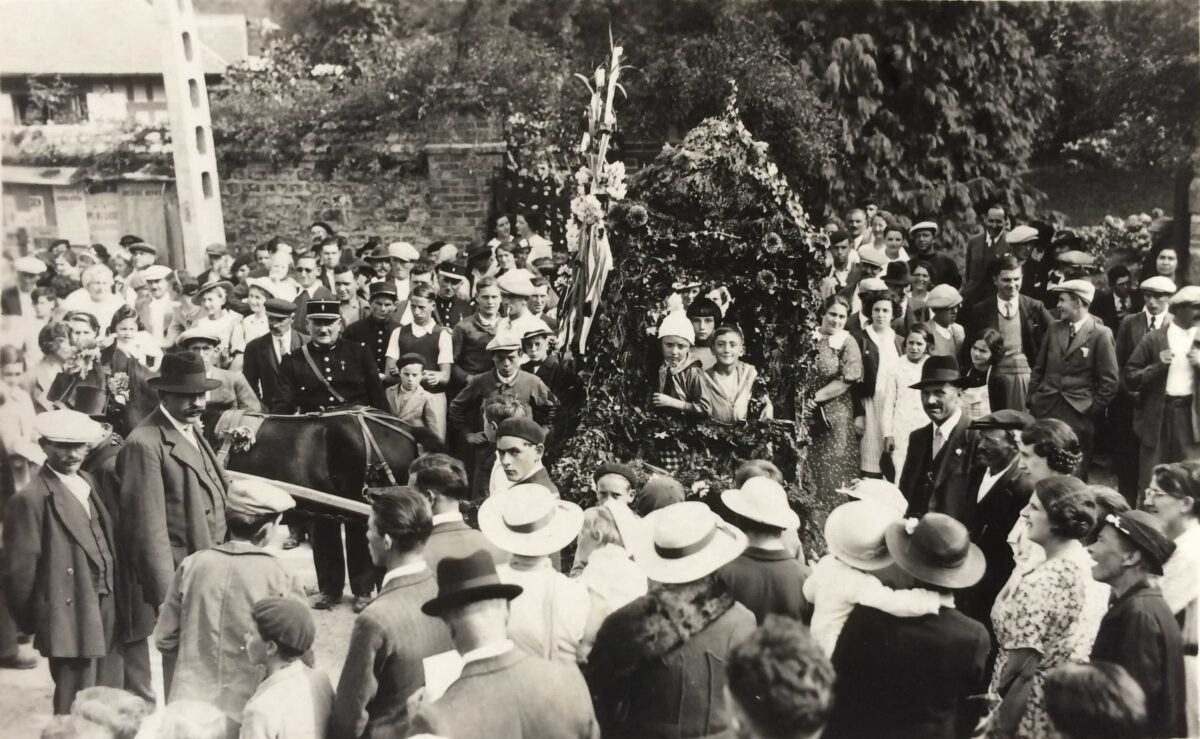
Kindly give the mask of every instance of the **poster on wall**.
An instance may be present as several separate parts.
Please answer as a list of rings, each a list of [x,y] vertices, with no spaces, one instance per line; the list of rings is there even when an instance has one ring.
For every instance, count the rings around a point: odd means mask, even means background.
[[[114,191],[88,193],[86,200],[86,216],[92,243],[117,244],[122,234],[121,219],[120,196]]]
[[[82,187],[53,187],[53,194],[57,223],[57,236],[68,240],[74,244],[89,244],[95,241],[90,232],[86,201],[87,197]]]

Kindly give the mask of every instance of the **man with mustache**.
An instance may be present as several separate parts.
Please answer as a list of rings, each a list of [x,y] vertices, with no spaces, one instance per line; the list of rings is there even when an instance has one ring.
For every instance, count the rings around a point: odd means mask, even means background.
[[[163,603],[177,566],[188,555],[226,541],[225,508],[228,483],[215,452],[203,437],[199,422],[207,404],[207,393],[221,384],[208,378],[202,357],[191,351],[164,355],[159,376],[147,380],[159,395],[161,405],[130,433],[117,459],[117,475],[121,482],[117,536],[117,565],[128,573],[129,613],[140,600],[156,609]],[[125,671],[149,677],[149,654],[146,640],[154,628],[152,623],[129,623],[115,635],[124,646]]]
[[[281,359],[278,391],[270,412],[285,414],[323,412],[331,409],[368,405],[390,414],[379,371],[371,351],[362,344],[341,338],[341,318],[337,300],[311,300],[307,303],[306,320],[310,341]],[[312,524],[312,546],[320,596],[312,606],[319,610],[329,610],[341,602],[348,567],[351,588],[356,597],[354,606],[356,613],[366,606],[377,581],[367,542],[365,522],[346,525],[344,549],[340,522],[318,519]]]
[[[967,442],[969,421],[960,408],[962,376],[955,358],[950,356],[931,356],[922,367],[921,380],[910,387],[921,391],[922,405],[931,423],[912,432],[899,486],[909,503],[907,516],[920,517],[929,512],[945,513],[961,521],[969,520],[966,494],[969,489],[971,457]]]

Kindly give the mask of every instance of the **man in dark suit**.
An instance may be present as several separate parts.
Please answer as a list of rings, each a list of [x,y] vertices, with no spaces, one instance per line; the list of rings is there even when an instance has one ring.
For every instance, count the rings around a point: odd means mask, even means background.
[[[908,451],[900,477],[899,486],[909,503],[908,516],[919,517],[929,511],[937,511],[965,521],[970,505],[967,498],[971,459],[967,431],[969,422],[960,409],[961,383],[963,379],[954,356],[933,356],[928,358],[922,368],[921,380],[910,387],[921,391],[923,408],[931,423],[910,433]]]
[[[296,279],[301,288],[294,300],[296,307],[295,316],[293,322],[293,330],[299,332],[306,331],[307,304],[310,300],[331,301],[336,301],[332,292],[318,281],[318,261],[316,257],[310,254],[297,257],[295,261]]]
[[[1138,496],[1149,480],[1140,480],[1138,457],[1141,445],[1128,443],[1137,435],[1137,393],[1131,390],[1125,372],[1134,351],[1147,334],[1171,322],[1172,317],[1168,309],[1170,297],[1176,290],[1175,284],[1167,277],[1155,276],[1141,282],[1142,310],[1123,317],[1116,334],[1116,356],[1120,375],[1118,392],[1108,410],[1105,426],[1111,441],[1109,451],[1117,478],[1118,489],[1132,507],[1137,507]]]
[[[1090,467],[1094,433],[1094,421],[1116,396],[1119,375],[1112,332],[1097,319],[1089,315],[1089,308],[1095,295],[1095,287],[1086,280],[1072,278],[1050,288],[1051,292],[1058,293],[1060,320],[1052,323],[1044,339],[1032,372],[1027,404],[1030,413],[1036,418],[1056,418],[1065,422],[1077,433],[1083,453],[1080,475],[1085,481]]]
[[[983,552],[987,565],[984,576],[977,584],[958,593],[956,599],[959,609],[966,615],[990,628],[992,605],[1014,568],[1014,556],[1007,539],[1010,532],[1030,498],[1034,486],[1019,466],[1018,434],[1035,419],[1025,413],[1009,410],[1001,410],[972,421],[968,428],[976,433],[975,458],[981,463],[972,470],[968,485],[965,515],[961,520],[967,528],[971,539]]]
[[[519,585],[502,583],[487,552],[479,551],[465,558],[448,557],[440,563],[437,574],[438,595],[421,608],[426,614],[439,617],[449,626],[455,648],[465,661],[460,677],[436,700],[422,700],[413,717],[410,735],[426,733],[458,739],[489,739],[493,737],[521,737],[525,739],[599,739],[600,731],[586,683],[577,667],[533,656],[513,646],[507,635],[508,603],[523,591]]]
[[[988,676],[984,668],[991,641],[984,626],[955,610],[952,592],[972,586],[981,578],[985,565],[983,554],[969,539],[966,527],[948,516],[932,513],[923,516],[910,535],[904,522],[895,522],[886,534],[887,548],[899,566],[883,571],[881,578],[894,589],[931,589],[942,594],[942,606],[936,615],[901,618],[863,605],[856,606],[845,623],[831,659],[839,685],[852,688],[840,690],[822,736],[826,739],[859,739],[867,737],[887,737],[891,739],[952,739],[970,734],[979,714],[969,699],[986,693]]]
[[[909,261],[910,270],[919,261],[928,262],[935,273],[931,275],[934,285],[947,284],[957,289],[962,285],[962,278],[955,260],[938,248],[937,239],[940,229],[938,225],[931,221],[921,221],[909,228],[909,237],[912,248]]]
[[[1035,358],[1047,330],[1054,319],[1038,299],[1021,294],[1023,275],[1021,266],[1014,255],[1004,253],[990,263],[991,283],[995,293],[973,304],[963,319],[966,337],[963,355],[958,358],[963,363],[969,361],[969,349],[989,328],[999,331],[1005,340],[1005,355],[995,366],[994,370],[1000,377],[1005,389],[1005,408],[1022,411],[1026,408],[1026,396],[1031,375],[1031,357]]]
[[[822,280],[819,286],[821,297],[825,298],[833,294],[840,294],[849,299],[862,277],[861,271],[857,265],[850,262],[849,257],[851,250],[851,237],[848,232],[840,230],[831,235],[829,251],[832,258],[832,264],[828,273]]]
[[[474,308],[470,301],[461,298],[460,287],[465,286],[469,279],[469,273],[466,267],[451,262],[439,263],[436,268],[437,286],[437,294],[434,301],[434,309],[435,317],[439,325],[451,330],[462,320],[472,315]]]
[[[1098,291],[1090,312],[1098,318],[1115,334],[1124,318],[1138,311],[1135,301],[1132,278],[1128,268],[1119,264],[1110,268],[1107,273],[1109,289]]]
[[[160,406],[131,432],[117,459],[117,474],[121,482],[119,522],[123,533],[118,554],[122,568],[128,568],[130,600],[140,599],[156,609],[164,601],[176,568],[185,556],[225,541],[225,506],[228,483],[216,455],[197,426],[207,405],[206,394],[221,384],[207,378],[203,359],[192,351],[164,355],[159,376],[148,380],[159,394]],[[145,654],[146,663],[135,668],[149,670],[147,648],[141,646],[152,631],[151,627],[129,633],[125,648],[126,670],[131,654]]]
[[[967,243],[964,274],[964,283],[962,293],[966,299],[979,299],[985,296],[979,292],[985,290],[989,280],[989,267],[993,259],[1007,252],[1004,236],[1008,223],[1007,215],[1003,206],[996,204],[988,208],[984,220],[984,229],[970,238]]]
[[[266,301],[265,308],[270,332],[247,343],[243,358],[242,372],[249,384],[262,402],[263,407],[269,408],[277,401],[280,367],[283,358],[302,345],[306,337],[292,329],[292,320],[297,307],[292,303],[274,297]]]
[[[438,563],[446,557],[465,557],[478,550],[489,551],[497,565],[507,563],[511,555],[494,546],[482,533],[466,524],[461,511],[461,504],[470,499],[470,488],[465,468],[461,461],[446,454],[435,453],[421,455],[409,466],[409,486],[431,499],[433,515],[433,530],[424,548],[424,556],[431,569],[436,570]]]
[[[379,594],[357,615],[333,704],[329,735],[337,738],[406,736],[409,728],[408,698],[425,684],[424,659],[454,649],[445,623],[422,612],[422,606],[437,595],[437,585],[422,553],[432,527],[431,514],[427,501],[416,491],[408,487],[374,488],[367,533],[373,562],[385,572]]]
[[[37,286],[38,281],[47,270],[46,265],[40,260],[34,257],[27,256],[16,259],[13,264],[17,277],[17,284],[0,292],[0,313],[6,316],[22,316],[32,319],[33,311],[32,292]]]
[[[1194,346],[1200,317],[1200,286],[1184,286],[1171,299],[1171,322],[1146,334],[1134,350],[1125,368],[1124,377],[1131,391],[1137,394],[1133,428],[1140,441],[1139,490],[1144,490],[1149,483],[1153,467],[1158,464],[1200,459],[1200,375],[1197,370],[1200,354]]]
[[[396,292],[394,282],[389,280],[372,283],[369,288],[369,314],[357,321],[348,325],[344,332],[344,338],[359,343],[369,350],[376,362],[377,367],[382,374],[386,365],[387,350],[392,331],[397,327],[392,321],[396,306]]]
[[[37,476],[7,503],[4,530],[6,573],[4,587],[11,613],[21,632],[33,635],[36,648],[49,660],[50,673],[55,685],[53,704],[56,715],[69,713],[77,691],[97,685],[121,687],[119,677],[111,675],[115,612],[114,599],[115,541],[110,517],[91,477],[79,472],[89,446],[104,436],[100,425],[81,413],[69,410],[52,410],[38,416],[35,425],[47,461]]]

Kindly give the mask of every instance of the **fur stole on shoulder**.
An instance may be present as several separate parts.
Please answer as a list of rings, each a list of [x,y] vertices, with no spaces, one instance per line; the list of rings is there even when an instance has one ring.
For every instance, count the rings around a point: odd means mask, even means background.
[[[602,659],[610,680],[630,674],[647,661],[667,655],[712,624],[736,603],[724,586],[712,575],[698,582],[654,590],[614,612],[605,622],[592,655]]]

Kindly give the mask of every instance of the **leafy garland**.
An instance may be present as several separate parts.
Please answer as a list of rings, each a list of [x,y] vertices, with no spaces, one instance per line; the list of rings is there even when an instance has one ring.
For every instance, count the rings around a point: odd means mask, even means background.
[[[683,454],[685,462],[676,477],[698,498],[731,486],[737,464],[752,458],[772,459],[784,472],[793,504],[805,515],[830,506],[796,484],[802,449],[806,441],[801,410],[808,388],[804,368],[815,349],[812,338],[818,318],[818,298],[814,287],[821,274],[822,254],[812,245],[814,232],[802,207],[769,157],[765,143],[755,141],[740,120],[733,95],[723,114],[703,122],[677,147],[666,147],[655,162],[634,177],[628,198],[610,209],[607,225],[615,262],[586,354],[578,359],[587,397],[579,421],[555,466],[555,477],[569,497],[587,498],[593,470],[604,460],[619,459],[651,472],[665,451]],[[746,335],[746,361],[757,367],[774,403],[776,421],[728,425],[684,420],[652,410],[649,402],[661,360],[655,332],[674,282],[695,279],[710,289],[724,284],[733,298],[729,314]],[[802,533],[810,543],[817,534],[810,529]]]

